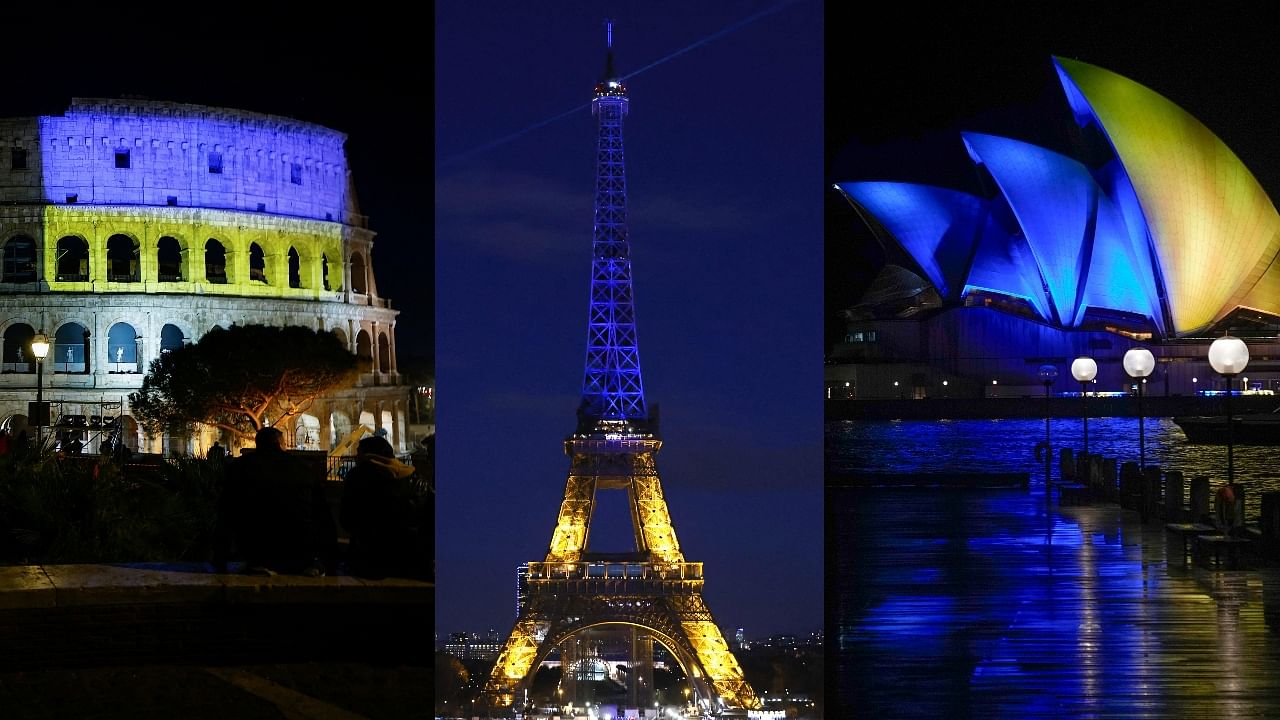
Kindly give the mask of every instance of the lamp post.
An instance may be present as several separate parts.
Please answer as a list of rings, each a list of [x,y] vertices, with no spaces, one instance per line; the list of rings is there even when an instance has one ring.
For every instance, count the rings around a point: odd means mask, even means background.
[[[1224,376],[1227,382],[1227,392],[1225,404],[1228,445],[1228,485],[1234,484],[1233,463],[1233,418],[1231,410],[1232,383],[1235,376],[1244,371],[1249,361],[1248,348],[1241,339],[1227,335],[1213,341],[1208,352],[1209,363],[1215,371]]]
[[[37,447],[42,446],[42,427],[47,421],[47,412],[42,397],[42,376],[43,360],[47,357],[50,347],[49,338],[41,331],[32,337],[31,344],[31,350],[36,359],[37,369],[37,393],[35,409],[34,413],[36,420],[37,438]]]
[[[1046,402],[1045,411],[1045,438],[1044,442],[1045,456],[1045,481],[1046,497],[1051,499],[1051,490],[1050,486],[1051,476],[1051,461],[1052,453],[1050,439],[1051,398],[1050,387],[1058,375],[1057,367],[1048,363],[1040,366],[1038,373],[1044,385]]]
[[[1083,453],[1088,454],[1088,432],[1086,390],[1087,384],[1097,376],[1097,363],[1091,358],[1082,356],[1077,358],[1072,362],[1071,371],[1075,380],[1081,383],[1082,412],[1083,424]]]
[[[1128,350],[1123,358],[1123,366],[1128,375],[1138,380],[1138,406],[1140,437],[1140,468],[1145,468],[1145,435],[1143,406],[1142,402],[1146,378],[1152,374],[1155,364],[1155,360],[1152,354],[1147,348],[1136,347]]]

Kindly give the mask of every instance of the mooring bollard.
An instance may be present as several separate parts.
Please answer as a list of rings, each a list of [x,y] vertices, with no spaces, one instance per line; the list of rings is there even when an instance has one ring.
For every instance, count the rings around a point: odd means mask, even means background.
[[[1060,483],[1071,483],[1075,481],[1075,462],[1072,448],[1060,448],[1059,467]]]
[[[1183,522],[1184,490],[1184,477],[1181,471],[1172,470],[1165,473],[1165,489],[1164,502],[1165,519],[1170,522]]]
[[[1210,490],[1209,481],[1206,476],[1197,476],[1192,478],[1190,485],[1190,522],[1197,523],[1204,523],[1208,521],[1210,513]]]
[[[1118,495],[1117,483],[1118,475],[1118,462],[1116,458],[1104,458],[1102,464],[1104,495],[1105,500],[1114,502]]]
[[[1267,554],[1274,557],[1280,549],[1280,492],[1272,491],[1261,493],[1261,520],[1262,546]]]
[[[1141,519],[1144,524],[1155,514],[1155,509],[1161,498],[1161,469],[1157,466],[1148,466],[1142,470],[1138,507]]]
[[[1140,491],[1139,486],[1141,475],[1138,464],[1134,462],[1125,462],[1120,466],[1119,487],[1119,504],[1125,508],[1134,509],[1136,500]]]
[[[1089,454],[1089,480],[1088,484],[1093,497],[1100,499],[1103,497],[1102,470],[1104,460],[1101,455],[1095,454]]]

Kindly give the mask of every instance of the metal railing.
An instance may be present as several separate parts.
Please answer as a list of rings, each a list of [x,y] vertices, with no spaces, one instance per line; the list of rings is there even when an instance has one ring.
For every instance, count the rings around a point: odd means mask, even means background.
[[[703,579],[703,562],[667,563],[611,562],[551,563],[550,562],[528,562],[529,570],[528,577],[529,581],[594,580],[699,581]]]

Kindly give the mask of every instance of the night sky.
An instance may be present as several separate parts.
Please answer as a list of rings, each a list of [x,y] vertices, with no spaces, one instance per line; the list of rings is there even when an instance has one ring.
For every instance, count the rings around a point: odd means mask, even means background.
[[[687,560],[706,562],[708,602],[721,627],[745,626],[748,636],[817,630],[822,624],[821,386],[820,369],[822,226],[822,4],[818,1],[695,3],[562,2],[553,14],[525,2],[441,3],[436,10],[436,96],[439,440],[437,536],[438,585],[437,632],[510,630],[514,617],[515,567],[546,555],[569,468],[561,442],[573,430],[582,382],[592,237],[595,123],[587,106],[604,66],[603,18],[614,17],[617,67],[623,76],[765,10],[774,13],[628,79],[632,110],[625,125],[632,252],[642,366],[647,399],[660,404],[665,445],[658,462],[674,525]],[[593,550],[627,550],[629,523],[619,493],[607,493],[592,528]],[[474,150],[579,106],[575,112],[492,149]]]
[[[416,51],[398,18],[344,12],[343,35],[335,35],[332,25],[297,17],[277,18],[262,12],[235,22],[191,22],[171,15],[119,26],[119,17],[78,14],[74,21],[56,21],[57,40],[43,44],[38,55],[10,56],[5,66],[0,115],[62,114],[71,97],[117,98],[126,95],[233,108],[282,115],[330,127],[348,134],[346,151],[362,213],[368,216],[370,228],[377,233],[372,258],[379,294],[402,312],[397,321],[397,352],[402,372],[412,364],[430,365],[433,353],[433,241],[430,216],[432,149],[428,114],[432,95],[429,58]],[[11,27],[53,32],[49,16],[25,23],[15,16]]]
[[[993,133],[1035,143],[1060,152],[1069,152],[1072,121],[1050,57],[1059,55],[1098,65],[1153,89],[1199,119],[1241,158],[1273,200],[1280,197],[1280,72],[1275,10],[1252,5],[1224,13],[1221,7],[1187,3],[988,3],[930,7],[926,23],[910,8],[895,16],[891,10],[873,25],[829,18],[827,29],[833,39],[845,28],[878,38],[872,43],[827,44],[827,181],[890,180],[931,184],[980,193],[960,137],[961,130]],[[827,190],[827,343],[844,336],[837,311],[854,303],[883,262],[883,255],[857,215],[833,190]],[[831,98],[842,96],[856,112],[835,112]]]

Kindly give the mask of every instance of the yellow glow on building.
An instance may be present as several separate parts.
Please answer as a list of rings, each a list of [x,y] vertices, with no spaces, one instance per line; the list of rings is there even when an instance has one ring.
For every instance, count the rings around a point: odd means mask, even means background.
[[[719,629],[712,621],[684,621],[681,625],[694,648],[700,663],[717,694],[724,699],[729,706],[750,709],[760,709],[763,705],[750,686],[745,680],[741,669]]]
[[[1057,57],[1058,64],[1080,90],[1105,131],[1130,178],[1156,246],[1175,331],[1182,333],[1206,326],[1243,303],[1280,312],[1280,269],[1266,270],[1280,249],[1280,215],[1255,178],[1239,159],[1212,131],[1172,102],[1140,84],[1094,65]]]

